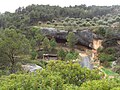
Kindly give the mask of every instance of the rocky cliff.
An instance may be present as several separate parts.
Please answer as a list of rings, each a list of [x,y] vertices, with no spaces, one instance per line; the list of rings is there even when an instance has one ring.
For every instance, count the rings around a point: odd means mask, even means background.
[[[89,30],[85,30],[79,31],[80,30],[75,30],[71,32],[75,33],[75,35],[77,39],[77,43],[84,46],[91,48],[95,48],[92,46],[94,46],[93,43],[94,40],[100,40],[100,39],[97,35],[93,33]],[[54,28],[42,28],[41,31],[42,34],[48,37],[55,37],[53,38],[58,39],[65,40],[66,42],[66,38],[69,32],[69,31],[62,30],[58,30]]]

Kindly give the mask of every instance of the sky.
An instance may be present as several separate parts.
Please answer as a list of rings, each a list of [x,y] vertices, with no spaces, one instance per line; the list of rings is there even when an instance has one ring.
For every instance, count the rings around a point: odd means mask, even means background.
[[[6,11],[13,12],[19,7],[23,7],[24,6],[25,7],[32,4],[37,4],[41,5],[41,4],[45,5],[49,4],[50,5],[58,5],[62,7],[66,6],[70,6],[71,4],[71,6],[85,4],[88,6],[92,5],[105,6],[103,5],[107,6],[116,5],[120,5],[120,0],[0,0],[0,12],[3,13]]]

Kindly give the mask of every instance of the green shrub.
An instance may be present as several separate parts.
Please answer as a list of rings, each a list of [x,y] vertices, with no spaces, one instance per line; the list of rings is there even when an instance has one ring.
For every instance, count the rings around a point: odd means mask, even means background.
[[[110,47],[111,48],[107,48],[105,51],[106,53],[111,54],[115,54],[116,50],[115,52],[115,49]]]
[[[68,52],[65,58],[66,62],[68,60],[73,60],[74,58],[73,54],[69,53]]]
[[[0,78],[0,90],[79,90],[79,86],[83,83],[90,80],[99,80],[101,76],[100,74],[97,75],[95,74],[99,72],[95,70],[89,70],[86,68],[81,68],[79,64],[75,63],[58,61],[51,61],[47,64],[46,68],[38,72],[32,73],[16,74],[12,74],[8,76],[4,76]]]
[[[105,37],[106,33],[106,31],[105,27],[100,26],[98,29],[98,31],[97,29],[95,33],[104,37]]]
[[[58,57],[62,60],[64,60],[66,55],[66,53],[61,47],[61,49],[57,51],[57,53]]]
[[[97,80],[89,81],[85,83],[82,84],[80,88],[80,90],[116,90],[120,90],[120,83],[119,84],[116,80],[112,79],[111,80],[107,79],[103,79],[101,80]],[[116,87],[117,89],[115,89]],[[118,88],[119,88],[119,89],[118,89]]]
[[[55,72],[58,72],[60,75],[65,81],[65,83],[70,84],[76,85],[79,86],[84,82],[91,80],[99,80],[101,78],[101,74],[97,74],[96,76],[96,73],[100,72],[97,70],[90,70],[86,68],[82,68],[79,63],[66,62],[60,61],[52,61],[48,63],[47,66],[47,70]]]
[[[31,58],[32,60],[36,59],[37,53],[36,51],[32,51],[31,54]]]
[[[101,62],[110,61],[114,61],[115,60],[115,56],[111,54],[111,55],[104,53],[100,53],[98,56],[98,57]]]

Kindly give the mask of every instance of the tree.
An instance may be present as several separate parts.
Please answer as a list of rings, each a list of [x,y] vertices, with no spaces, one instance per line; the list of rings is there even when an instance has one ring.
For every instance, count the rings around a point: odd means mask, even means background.
[[[57,44],[54,38],[53,37],[50,41],[50,45],[52,51],[53,50],[55,49]]]
[[[44,36],[39,32],[37,32],[35,37],[36,41],[36,43],[40,50],[40,45],[41,45],[44,38]]]
[[[31,48],[33,51],[36,47],[36,42],[34,38],[33,37],[30,41]]]
[[[44,50],[47,51],[49,50],[50,46],[50,42],[48,38],[46,37],[45,37],[42,44]]]
[[[59,49],[57,53],[58,57],[60,57],[61,60],[64,60],[66,55],[66,53],[61,47],[60,51]]]
[[[73,32],[69,32],[68,36],[67,37],[67,42],[69,47],[73,49],[74,45],[78,42],[77,41],[75,34]]]
[[[36,59],[37,53],[35,50],[32,50],[31,53],[31,59],[34,60]]]
[[[8,60],[10,64],[11,68],[11,73],[15,72],[14,71],[14,67],[16,62],[16,57],[19,56],[19,55],[24,53],[24,54],[29,52],[29,42],[25,37],[25,36],[19,33],[18,33],[13,29],[7,29],[3,31],[0,35],[0,52],[4,55],[0,56],[6,58],[5,60]]]
[[[73,54],[71,53],[67,53],[66,57],[65,58],[66,62],[68,60],[73,60],[74,58]]]

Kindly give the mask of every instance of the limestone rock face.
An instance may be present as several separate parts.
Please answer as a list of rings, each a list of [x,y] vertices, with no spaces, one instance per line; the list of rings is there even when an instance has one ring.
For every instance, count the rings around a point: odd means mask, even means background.
[[[91,31],[87,30],[82,30],[84,31],[76,31],[75,34],[77,38],[79,44],[92,48],[93,46],[92,41],[93,43],[93,33]]]
[[[79,31],[80,30],[75,30],[71,32],[75,33],[75,35],[77,39],[77,43],[84,46],[91,48],[93,48],[93,40],[95,39],[96,40],[100,38],[95,34],[93,33],[89,30],[85,30]],[[67,41],[66,38],[69,32],[69,31],[62,30],[58,30],[54,28],[42,28],[41,31],[42,34],[49,37],[54,37],[56,39],[61,39]]]
[[[26,64],[28,65],[22,65],[23,70],[27,72],[35,72],[37,70],[42,70],[42,67],[35,64],[29,65],[31,64]]]

